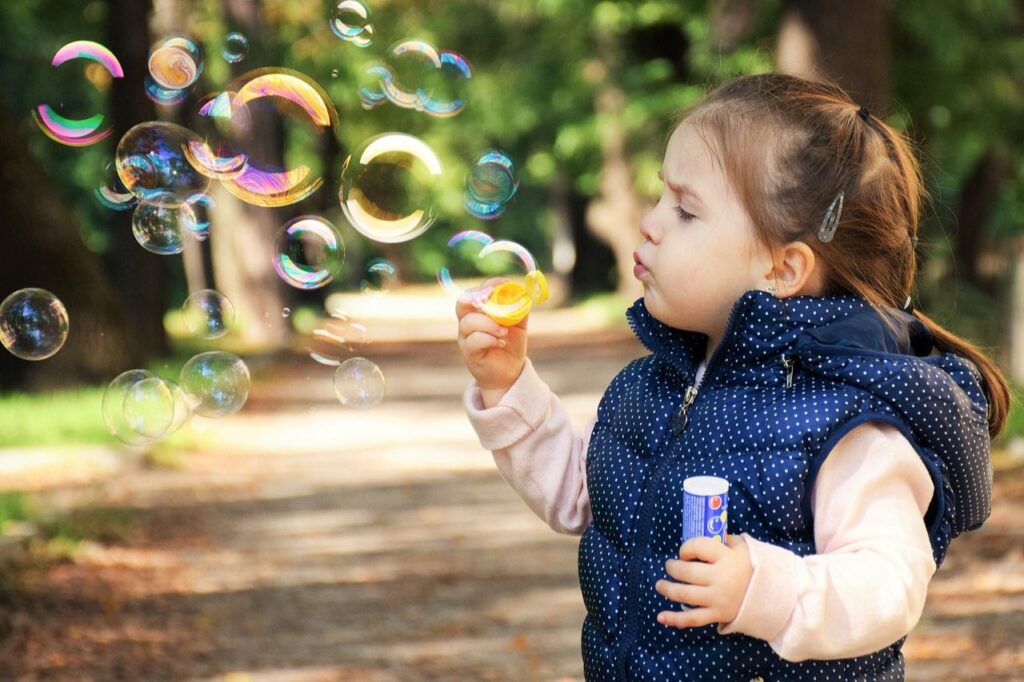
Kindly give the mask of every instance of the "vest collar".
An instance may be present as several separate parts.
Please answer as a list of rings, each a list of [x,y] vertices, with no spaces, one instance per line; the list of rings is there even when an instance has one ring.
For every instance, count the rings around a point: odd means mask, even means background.
[[[773,362],[796,347],[809,344],[839,346],[884,352],[923,356],[932,351],[932,335],[924,324],[911,314],[895,309],[897,329],[894,334],[863,297],[848,295],[822,296],[801,295],[782,299],[760,289],[750,289],[733,303],[726,329],[706,368],[706,375],[710,380]],[[701,333],[673,328],[655,319],[646,308],[642,296],[626,311],[627,318],[636,336],[653,353],[673,365],[686,376],[692,378],[707,349],[708,335]]]

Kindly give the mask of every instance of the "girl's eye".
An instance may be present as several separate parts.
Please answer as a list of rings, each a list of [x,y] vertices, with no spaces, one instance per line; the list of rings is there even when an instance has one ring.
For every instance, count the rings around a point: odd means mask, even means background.
[[[688,212],[680,206],[676,206],[673,208],[683,222],[688,222],[697,217]]]

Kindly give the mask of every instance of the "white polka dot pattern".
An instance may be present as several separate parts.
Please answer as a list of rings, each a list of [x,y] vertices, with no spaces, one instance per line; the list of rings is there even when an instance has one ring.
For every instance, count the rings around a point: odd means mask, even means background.
[[[926,517],[936,563],[941,563],[951,538],[982,523],[990,511],[991,475],[985,401],[976,367],[951,353],[929,356],[931,335],[920,321],[904,313],[905,328],[893,336],[865,301],[853,296],[777,298],[760,290],[748,290],[734,305],[725,335],[711,358],[684,419],[679,419],[683,396],[706,349],[706,335],[670,328],[651,317],[640,298],[627,313],[634,332],[653,354],[634,360],[613,380],[602,399],[587,456],[587,484],[594,519],[579,543],[579,575],[587,616],[581,633],[586,680],[833,679],[903,680],[902,640],[871,655],[840,660],[789,662],[778,657],[764,641],[737,634],[721,636],[714,625],[683,630],[658,624],[656,613],[680,607],[654,591],[655,581],[665,577],[664,560],[677,556],[681,538],[682,481],[692,475],[717,475],[730,480],[728,532],[748,534],[804,556],[815,552],[810,493],[819,467],[840,437],[864,420],[895,424],[918,451],[936,483],[936,495]]]

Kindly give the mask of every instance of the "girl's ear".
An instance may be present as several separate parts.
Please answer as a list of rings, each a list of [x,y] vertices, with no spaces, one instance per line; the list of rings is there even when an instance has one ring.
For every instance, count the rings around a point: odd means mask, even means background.
[[[765,277],[775,282],[777,287],[776,297],[786,297],[797,295],[819,295],[823,288],[823,274],[814,252],[807,244],[801,241],[795,241],[776,249],[773,254],[774,264]]]

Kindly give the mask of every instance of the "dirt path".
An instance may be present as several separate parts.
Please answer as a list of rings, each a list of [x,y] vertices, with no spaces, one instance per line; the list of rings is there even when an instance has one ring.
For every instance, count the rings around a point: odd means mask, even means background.
[[[135,510],[139,523],[132,535],[112,544],[86,545],[73,561],[25,573],[22,593],[0,598],[0,680],[204,680],[257,681],[583,680],[578,633],[584,614],[576,572],[577,538],[554,534],[526,508],[500,477],[463,416],[459,396],[467,378],[450,345],[380,348],[375,356],[389,380],[387,401],[374,411],[355,412],[336,405],[328,374],[308,361],[253,368],[258,386],[245,410],[231,419],[201,423],[211,448],[188,456],[181,470],[135,469],[97,486],[64,487],[50,492],[65,505],[95,504]],[[1001,459],[994,515],[984,529],[958,541],[932,586],[926,615],[907,643],[909,679],[1010,679],[1024,669],[1024,538],[1016,521],[1024,510],[1024,462]],[[541,374],[562,396],[578,424],[590,416],[608,379],[640,350],[633,341],[613,334],[599,344],[535,345],[530,352]]]

